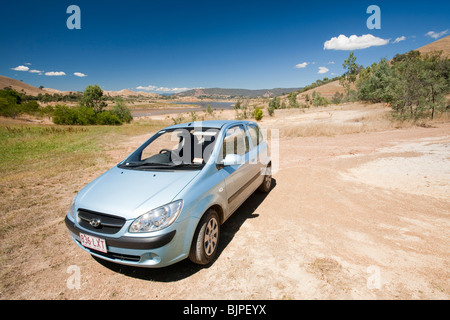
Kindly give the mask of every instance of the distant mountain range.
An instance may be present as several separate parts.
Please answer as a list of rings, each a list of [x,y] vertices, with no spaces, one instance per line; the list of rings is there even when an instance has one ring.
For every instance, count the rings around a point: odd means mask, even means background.
[[[208,98],[220,98],[224,99],[244,97],[246,98],[267,97],[272,97],[300,90],[302,88],[285,88],[263,89],[256,90],[242,89],[233,89],[211,88],[206,89],[195,89],[170,95],[174,97],[193,97],[197,98],[201,97]],[[25,93],[29,95],[35,95],[48,93],[51,94],[59,94],[66,95],[72,92],[64,91],[48,88],[44,88],[40,89],[20,81],[0,75],[0,89],[7,87],[9,87],[17,91]],[[162,96],[155,93],[138,91],[138,92],[127,89],[118,91],[104,91],[104,95],[115,97],[118,96],[125,97],[138,96],[146,98],[157,98]]]
[[[184,97],[194,97],[201,98],[199,97],[210,98],[236,98],[243,97],[247,98],[268,97],[272,97],[290,93],[291,92],[300,90],[302,88],[285,88],[263,89],[249,90],[251,89],[235,89],[213,88],[209,88],[203,89],[194,89],[175,94],[173,96]]]

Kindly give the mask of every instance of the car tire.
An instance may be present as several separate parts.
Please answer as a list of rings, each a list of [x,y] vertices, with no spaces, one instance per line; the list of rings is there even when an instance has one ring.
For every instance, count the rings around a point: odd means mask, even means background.
[[[189,256],[190,260],[194,263],[202,265],[206,265],[212,261],[217,253],[218,249],[218,245],[220,236],[220,219],[218,213],[213,209],[209,209],[203,216],[197,228],[192,242],[190,251]]]
[[[269,164],[265,169],[264,175],[264,179],[262,183],[259,187],[258,189],[260,192],[267,193],[269,192],[272,186],[272,185],[271,164],[269,162]]]

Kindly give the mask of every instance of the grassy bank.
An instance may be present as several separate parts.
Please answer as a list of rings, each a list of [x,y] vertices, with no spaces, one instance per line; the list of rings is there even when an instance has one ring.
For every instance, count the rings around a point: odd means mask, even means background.
[[[109,169],[128,154],[130,148],[137,147],[127,143],[131,137],[151,134],[163,127],[165,123],[148,121],[138,122],[121,126],[69,126],[10,124],[0,124],[0,208],[0,298],[2,293],[14,291],[17,285],[25,283],[29,277],[42,268],[53,267],[58,264],[57,260],[64,260],[65,250],[69,239],[64,224],[64,217],[72,199],[81,188],[101,173]]]

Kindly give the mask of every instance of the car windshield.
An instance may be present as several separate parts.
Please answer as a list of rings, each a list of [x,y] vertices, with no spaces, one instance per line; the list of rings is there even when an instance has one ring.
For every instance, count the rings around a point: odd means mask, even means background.
[[[119,164],[119,167],[125,168],[145,170],[154,169],[200,169],[210,158],[219,130],[214,128],[178,128],[169,130],[161,130],[134,152],[126,159]]]

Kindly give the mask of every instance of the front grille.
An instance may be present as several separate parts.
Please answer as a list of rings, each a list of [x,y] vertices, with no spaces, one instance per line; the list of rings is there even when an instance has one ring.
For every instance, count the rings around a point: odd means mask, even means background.
[[[139,262],[141,257],[139,256],[128,255],[116,253],[108,252],[109,253],[97,252],[98,251],[94,252],[99,255],[103,256],[107,258],[118,260],[126,261]]]
[[[109,215],[88,210],[84,209],[78,209],[78,222],[80,226],[88,230],[99,233],[110,234],[114,234],[120,231],[120,230],[126,222],[125,218]],[[94,222],[92,225],[92,221],[100,223],[97,226]]]

